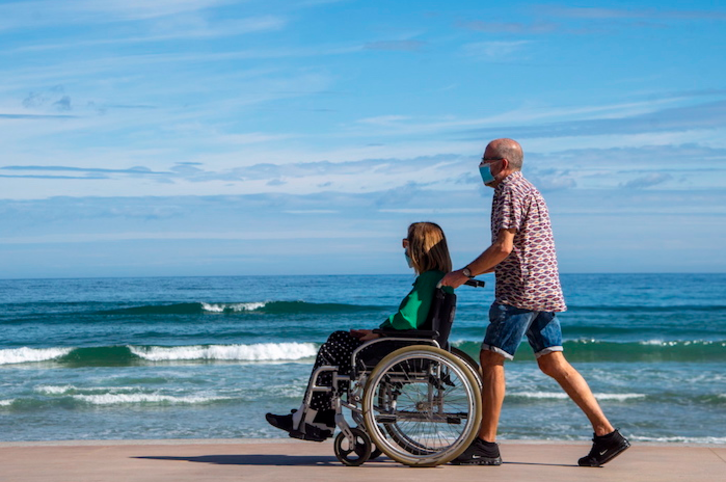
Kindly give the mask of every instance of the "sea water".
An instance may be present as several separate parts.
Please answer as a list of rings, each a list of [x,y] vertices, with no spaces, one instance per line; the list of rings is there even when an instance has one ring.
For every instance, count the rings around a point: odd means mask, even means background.
[[[0,280],[0,441],[28,441],[81,439],[270,438],[287,436],[265,423],[264,412],[286,413],[299,405],[317,349],[331,331],[376,327],[392,312],[410,288],[413,276],[203,277],[22,280]],[[645,274],[627,275],[561,275],[569,310],[561,315],[566,356],[587,380],[609,419],[634,441],[726,443],[726,275]],[[500,427],[501,439],[587,440],[592,431],[585,417],[553,381],[538,370],[530,349],[524,342],[514,361],[507,363],[507,392]],[[488,308],[493,298],[493,279],[489,274],[486,289],[458,288],[457,318],[451,336],[454,345],[476,357],[485,328]]]

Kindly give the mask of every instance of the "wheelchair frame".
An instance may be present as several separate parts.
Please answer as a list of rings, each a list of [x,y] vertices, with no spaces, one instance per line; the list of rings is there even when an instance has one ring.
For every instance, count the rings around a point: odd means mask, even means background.
[[[481,419],[481,378],[478,366],[472,358],[457,349],[448,349],[448,330],[444,329],[446,338],[437,342],[438,330],[428,331],[413,330],[404,336],[384,336],[397,333],[388,330],[383,337],[366,342],[352,353],[350,375],[339,375],[337,366],[327,365],[315,369],[304,398],[304,406],[309,407],[314,393],[329,391],[332,395],[332,407],[335,411],[335,422],[340,431],[335,438],[334,449],[336,456],[344,465],[357,466],[382,454],[408,466],[434,466],[446,463],[460,455],[476,437]],[[362,354],[376,344],[391,342],[406,344],[401,348],[395,349],[370,369],[363,360]],[[320,374],[331,372],[332,386],[321,386],[317,384]],[[359,425],[351,428],[344,415],[343,408],[350,409],[353,421]],[[456,295],[446,295],[454,298],[449,323],[453,322]],[[468,285],[483,286],[484,282],[473,280]],[[347,383],[347,391],[340,392],[341,383]],[[299,425],[305,424],[303,416]]]

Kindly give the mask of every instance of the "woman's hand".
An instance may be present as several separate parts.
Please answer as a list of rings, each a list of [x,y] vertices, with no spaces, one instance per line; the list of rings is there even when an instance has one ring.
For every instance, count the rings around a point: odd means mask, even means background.
[[[380,336],[379,334],[375,333],[371,330],[359,330],[351,329],[350,332],[351,336],[357,338],[361,341],[368,341],[379,338]]]

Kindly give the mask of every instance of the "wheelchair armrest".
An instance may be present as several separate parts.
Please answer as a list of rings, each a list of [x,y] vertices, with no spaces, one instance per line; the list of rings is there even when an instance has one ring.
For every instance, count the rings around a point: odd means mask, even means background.
[[[351,357],[352,377],[355,378],[359,370],[365,370],[367,363],[359,357],[361,354],[369,348],[390,343],[404,343],[401,346],[390,348],[381,353],[373,354],[372,356],[379,358],[376,363],[386,355],[403,346],[407,346],[419,344],[428,344],[435,347],[440,348],[439,344],[433,335],[438,333],[434,331],[420,330],[382,330],[378,329],[372,331],[385,333],[388,335],[371,340],[365,342],[353,351]],[[367,352],[367,355],[371,355],[371,352]],[[398,336],[404,334],[409,336]]]
[[[394,330],[374,329],[372,333],[378,334],[383,338],[387,337],[398,338],[420,338],[418,339],[429,338],[434,339],[438,337],[439,333],[433,330]]]

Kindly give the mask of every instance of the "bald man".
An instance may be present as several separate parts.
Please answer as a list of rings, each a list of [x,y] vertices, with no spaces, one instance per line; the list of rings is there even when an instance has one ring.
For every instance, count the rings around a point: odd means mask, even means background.
[[[563,353],[561,328],[556,313],[565,311],[566,307],[560,284],[553,234],[545,200],[535,187],[522,176],[523,152],[520,144],[511,139],[495,139],[488,144],[479,167],[484,184],[495,189],[491,215],[492,244],[464,268],[448,273],[442,280],[442,284],[456,288],[473,276],[494,271],[496,275],[495,300],[489,311],[489,323],[481,348],[480,356],[483,378],[483,415],[479,435],[465,452],[451,463],[458,465],[500,465],[502,461],[496,438],[499,419],[505,393],[504,360],[512,360],[519,345],[525,335],[533,349],[540,369],[546,374],[554,378],[588,418],[593,428],[593,447],[589,454],[578,461],[580,466],[599,466],[608,462],[628,448],[630,444],[608,421],[585,380],[566,360]]]

